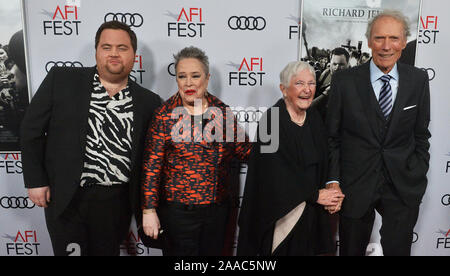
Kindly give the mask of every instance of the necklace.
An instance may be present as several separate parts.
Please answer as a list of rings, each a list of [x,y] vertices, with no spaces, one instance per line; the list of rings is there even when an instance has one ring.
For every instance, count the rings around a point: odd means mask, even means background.
[[[305,110],[305,115],[302,121],[300,122],[294,121],[293,119],[293,122],[299,126],[303,126],[306,119],[306,116],[307,114]]]
[[[196,109],[194,108],[197,106],[191,107],[193,106],[188,106],[183,104],[183,105],[190,115],[201,115],[195,113]],[[207,102],[203,104],[202,103],[201,110],[201,114],[203,114],[208,107],[208,102]]]

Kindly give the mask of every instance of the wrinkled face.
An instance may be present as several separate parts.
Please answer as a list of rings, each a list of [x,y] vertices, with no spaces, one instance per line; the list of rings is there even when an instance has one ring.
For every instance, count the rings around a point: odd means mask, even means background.
[[[385,73],[389,73],[401,56],[402,51],[406,46],[406,39],[402,23],[391,17],[381,17],[374,23],[369,41],[368,40],[368,45],[372,50],[372,55],[374,63],[379,67],[379,69]]]
[[[176,81],[177,79],[178,90],[183,101],[183,104],[193,106],[196,99],[202,100],[204,97],[207,90],[210,74],[206,75],[204,68],[202,64],[198,59],[194,58],[184,58],[179,61],[177,65],[176,72]]]
[[[330,66],[331,72],[332,74],[340,70],[348,68],[348,63],[345,55],[332,55],[331,61],[330,62]]]
[[[100,77],[104,77],[116,79],[123,79],[128,77],[134,65],[135,55],[129,34],[125,30],[105,29],[101,34],[96,51],[96,57],[97,67]]]
[[[309,70],[305,69],[295,75],[291,78],[288,88],[281,84],[280,87],[285,99],[286,105],[303,110],[305,110],[309,108],[313,100],[316,89],[316,82],[314,77]]]
[[[7,60],[8,58],[8,56],[5,50],[0,48],[0,62],[3,62]]]

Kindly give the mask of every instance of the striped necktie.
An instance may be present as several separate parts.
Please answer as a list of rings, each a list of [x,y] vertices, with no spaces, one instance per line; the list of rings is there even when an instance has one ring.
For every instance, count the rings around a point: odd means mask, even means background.
[[[389,75],[385,75],[379,78],[381,81],[382,79],[383,85],[380,92],[379,99],[380,108],[386,119],[388,118],[392,110],[393,105],[392,102],[392,89],[390,83],[390,81],[392,77]]]

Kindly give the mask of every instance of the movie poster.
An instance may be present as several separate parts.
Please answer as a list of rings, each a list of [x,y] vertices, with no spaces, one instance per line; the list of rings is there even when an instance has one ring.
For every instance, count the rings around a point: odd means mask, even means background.
[[[19,127],[29,101],[27,85],[26,68],[21,10],[21,2],[18,0],[0,0],[0,18],[2,19],[0,25],[0,152],[16,152],[20,151],[19,140]]]
[[[415,61],[419,15],[422,0],[343,0],[339,1],[331,0],[303,0],[302,17],[302,33],[300,49],[300,56],[302,60],[307,61],[315,67],[317,83],[316,99],[323,95],[327,95],[333,73],[339,70],[360,65],[371,59],[371,51],[367,44],[366,33],[368,21],[384,10],[394,10],[401,11],[409,20],[410,35],[407,46],[403,52],[401,62],[414,65]]]

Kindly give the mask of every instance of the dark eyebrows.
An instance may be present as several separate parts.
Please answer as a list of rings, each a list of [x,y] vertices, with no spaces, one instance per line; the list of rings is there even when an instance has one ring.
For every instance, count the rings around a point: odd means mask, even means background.
[[[114,46],[108,43],[104,43],[99,46],[101,47],[111,47]],[[126,47],[128,50],[129,46],[125,44],[120,44],[116,46],[119,47]]]

